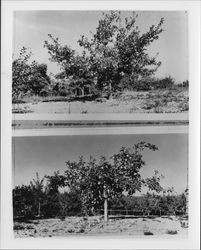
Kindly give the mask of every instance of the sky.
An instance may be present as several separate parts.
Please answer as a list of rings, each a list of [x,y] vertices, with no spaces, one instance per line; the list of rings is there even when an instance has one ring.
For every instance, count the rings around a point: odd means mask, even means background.
[[[97,26],[99,20],[103,13],[99,11],[18,11],[14,13],[13,53],[17,55],[23,46],[30,48],[34,55],[31,57],[41,63],[46,63],[48,66],[48,72],[57,73],[59,70],[58,66],[54,63],[50,63],[47,51],[43,46],[44,45],[44,41],[48,39],[48,33],[58,38],[62,45],[67,45],[79,52],[81,51],[77,42],[81,35],[90,36],[90,31],[94,32]],[[162,17],[164,17],[164,24],[163,26],[164,32],[160,34],[160,38],[153,43],[148,49],[148,54],[151,56],[155,56],[159,52],[158,58],[162,63],[155,76],[158,77],[165,77],[170,75],[174,78],[176,82],[181,82],[188,79],[188,17],[186,12],[179,11],[154,11],[140,11],[136,24],[141,32],[146,32],[152,24],[157,25]],[[121,15],[126,16],[131,15],[131,12],[126,11]]]
[[[185,190],[187,183],[187,161],[188,149],[187,134],[148,134],[144,135],[84,135],[62,136],[22,137],[13,137],[13,186],[24,184],[28,184],[32,179],[36,177],[36,172],[38,172],[41,179],[46,174],[51,175],[58,170],[63,173],[65,169],[65,162],[69,160],[72,161],[77,161],[81,154],[87,162],[89,159],[90,155],[97,159],[101,156],[109,157],[118,152],[122,146],[131,147],[135,144],[141,141],[149,142],[157,146],[160,149],[156,152],[147,150],[143,151],[143,158],[146,163],[141,172],[143,178],[149,177],[157,170],[166,177],[160,183],[165,187],[174,187],[176,192],[180,193]]]

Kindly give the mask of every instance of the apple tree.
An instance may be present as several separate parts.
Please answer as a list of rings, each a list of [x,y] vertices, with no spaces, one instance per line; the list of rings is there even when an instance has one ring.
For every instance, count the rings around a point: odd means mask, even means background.
[[[112,11],[110,12],[105,12],[100,20],[94,33],[91,32],[91,36],[87,37],[82,35],[78,42],[82,50],[81,56],[67,45],[63,46],[59,43],[58,38],[55,38],[51,35],[49,35],[50,41],[45,41],[44,47],[46,47],[50,56],[50,60],[59,64],[66,78],[70,77],[74,78],[89,79],[94,83],[99,91],[107,91],[112,92],[119,88],[119,85],[122,79],[126,77],[132,81],[138,80],[141,77],[147,77],[153,74],[161,64],[161,62],[157,60],[157,55],[152,57],[148,55],[147,49],[159,36],[163,31],[162,26],[164,20],[162,17],[158,24],[150,26],[147,32],[141,33],[137,24],[138,15],[133,12],[131,16],[122,18],[123,14],[118,11]]]
[[[107,209],[108,200],[114,198],[119,198],[124,192],[128,195],[133,195],[137,191],[141,191],[142,186],[147,185],[149,189],[158,191],[161,190],[159,182],[161,180],[154,177],[144,179],[141,177],[140,170],[145,164],[142,158],[142,150],[147,149],[154,151],[158,149],[155,145],[144,142],[136,143],[133,148],[121,148],[119,152],[115,154],[108,160],[105,157],[101,157],[99,161],[96,160],[91,157],[88,163],[81,157],[78,162],[66,162],[67,169],[64,174],[66,178],[65,183],[70,189],[75,190],[78,192],[82,201],[83,210],[86,214],[91,213],[96,209],[104,205],[104,216],[106,221],[108,216]]]

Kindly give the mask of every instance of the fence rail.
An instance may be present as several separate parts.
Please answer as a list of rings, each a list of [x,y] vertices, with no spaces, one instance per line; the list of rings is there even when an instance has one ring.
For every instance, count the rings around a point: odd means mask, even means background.
[[[175,211],[171,213],[169,212],[165,212],[161,210],[157,210],[139,209],[135,209],[131,210],[127,209],[109,209],[108,211],[108,215],[111,216],[157,216],[174,215],[183,215],[186,213],[182,210],[175,210]],[[96,213],[101,215],[104,214],[104,210],[102,209],[98,209],[97,208]]]

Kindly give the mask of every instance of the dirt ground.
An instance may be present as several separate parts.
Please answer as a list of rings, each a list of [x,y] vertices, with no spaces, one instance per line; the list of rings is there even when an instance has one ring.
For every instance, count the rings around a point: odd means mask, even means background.
[[[166,237],[186,237],[187,235],[188,229],[181,226],[181,222],[179,218],[174,216],[170,216],[165,218],[160,217],[152,219],[148,218],[143,218],[111,219],[110,218],[108,222],[104,222],[103,218],[99,216],[93,216],[88,218],[78,217],[67,217],[63,220],[57,219],[43,219],[30,221],[27,223],[14,222],[14,233],[15,237],[19,238],[24,237],[56,237],[79,236],[124,236],[149,237],[153,236]]]
[[[78,113],[82,114],[89,113],[179,113],[188,111],[188,91],[174,90],[159,90],[159,91],[129,92],[128,91],[112,97],[110,99],[100,98],[94,101],[81,101],[63,102],[65,101],[57,102],[32,102],[21,104],[13,104],[13,113],[30,113],[28,112],[37,113]]]

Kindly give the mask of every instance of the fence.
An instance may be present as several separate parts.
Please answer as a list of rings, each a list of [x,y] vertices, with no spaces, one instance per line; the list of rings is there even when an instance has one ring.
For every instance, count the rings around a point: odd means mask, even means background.
[[[117,216],[130,217],[155,216],[160,216],[177,215],[184,215],[185,213],[185,212],[181,210],[177,210],[173,212],[172,213],[156,209],[151,210],[143,209],[131,209],[133,210],[125,209],[109,209],[108,212],[108,216]],[[104,210],[103,209],[100,209],[96,210],[96,212],[97,215],[102,215],[104,214]]]

